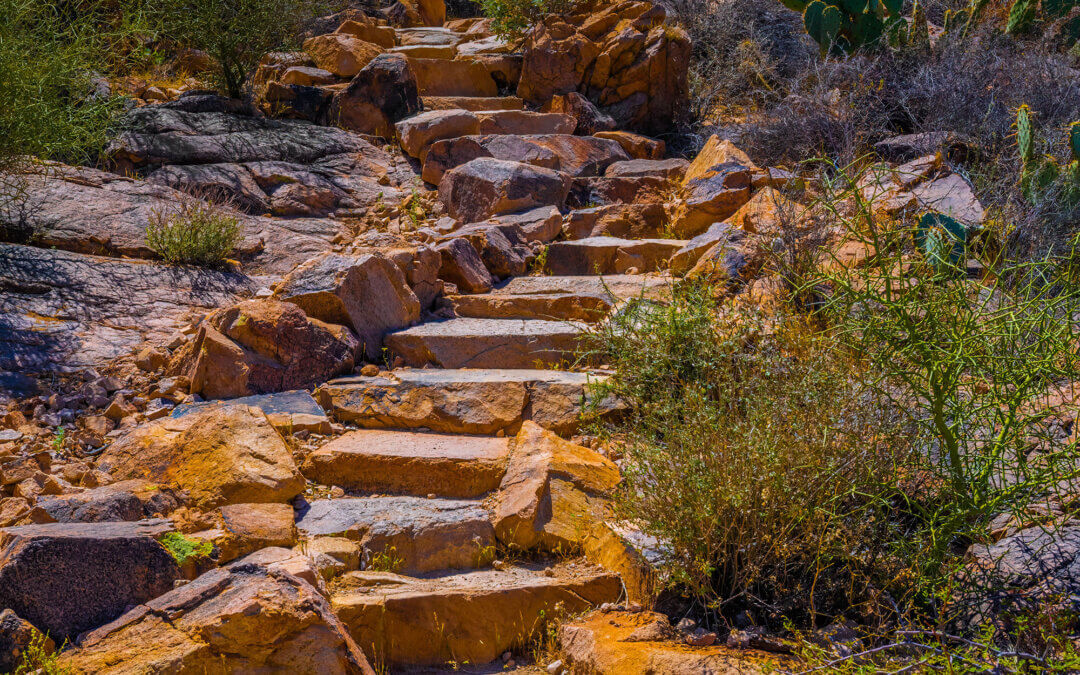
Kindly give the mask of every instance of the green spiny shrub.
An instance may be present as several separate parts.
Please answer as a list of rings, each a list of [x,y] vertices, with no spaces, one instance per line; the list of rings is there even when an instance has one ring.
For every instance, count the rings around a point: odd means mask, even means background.
[[[1032,203],[1038,202],[1053,191],[1069,209],[1080,205],[1080,122],[1070,123],[1068,130],[1068,144],[1072,160],[1063,165],[1054,157],[1039,153],[1037,146],[1038,142],[1031,118],[1030,108],[1026,104],[1019,107],[1016,118],[1016,134],[1021,163],[1020,187],[1025,198]]]
[[[220,203],[190,197],[182,199],[174,208],[152,211],[146,230],[147,246],[164,260],[171,263],[210,266],[221,265],[240,242],[241,230],[238,217]]]

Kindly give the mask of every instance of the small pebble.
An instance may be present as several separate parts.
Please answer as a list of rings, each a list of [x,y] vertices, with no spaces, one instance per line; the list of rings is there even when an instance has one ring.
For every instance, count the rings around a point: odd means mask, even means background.
[[[563,663],[560,659],[552,662],[547,665],[546,670],[549,674],[554,675],[560,672],[563,665]]]

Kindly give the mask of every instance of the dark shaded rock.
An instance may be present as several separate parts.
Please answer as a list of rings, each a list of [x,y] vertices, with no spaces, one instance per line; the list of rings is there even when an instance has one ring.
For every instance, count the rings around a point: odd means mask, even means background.
[[[71,640],[81,632],[101,625],[116,618],[130,605],[148,601],[171,590],[180,573],[174,558],[154,539],[173,528],[166,520],[153,520],[141,522],[81,523],[59,523],[8,528],[0,531],[0,606],[8,607],[57,640]]]
[[[145,518],[167,515],[182,504],[182,500],[171,490],[164,489],[142,480],[131,480],[119,482],[78,493],[39,499],[30,516],[40,522],[80,523],[122,521],[137,521]]]
[[[354,77],[347,88],[335,96],[328,113],[328,119],[333,123],[357,132],[392,138],[395,131],[394,125],[399,121],[419,112],[422,108],[415,76],[406,57],[400,54],[382,54],[371,61]]]
[[[574,132],[575,134],[589,136],[598,132],[611,131],[616,128],[616,122],[611,116],[601,112],[592,102],[575,90],[562,95],[555,95],[543,106],[542,111],[547,112],[557,112],[571,115],[577,122]]]
[[[307,560],[285,549],[265,548],[224,568],[211,570],[190,583],[137,606],[114,621],[85,635],[78,649],[66,653],[60,665],[80,673],[117,672],[117,657],[121,655],[124,672],[286,672],[310,675],[375,675],[368,662],[317,588],[314,571]]]
[[[91,256],[43,248],[0,244],[0,369],[33,371],[77,368],[96,365],[130,352],[146,340],[163,341],[187,323],[189,317],[235,301],[241,294],[254,292],[255,284],[244,276],[220,271]]]

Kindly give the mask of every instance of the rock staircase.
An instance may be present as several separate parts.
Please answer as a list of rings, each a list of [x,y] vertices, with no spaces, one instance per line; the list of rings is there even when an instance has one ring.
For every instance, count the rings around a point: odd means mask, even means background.
[[[476,225],[461,217],[453,230],[439,234],[435,243],[466,238],[499,280],[487,292],[471,293],[460,285],[443,298],[451,317],[431,320],[385,335],[383,346],[399,367],[374,375],[337,378],[320,387],[314,395],[331,417],[355,428],[308,454],[301,469],[310,481],[344,490],[348,497],[313,500],[298,516],[297,527],[312,547],[342,536],[361,545],[363,570],[345,570],[330,583],[332,607],[367,654],[390,669],[447,664],[485,663],[524,645],[546,620],[628,597],[619,575],[586,559],[533,551],[513,563],[502,559],[509,548],[498,527],[500,510],[552,509],[552,497],[532,493],[532,503],[506,505],[516,482],[535,481],[544,468],[531,464],[551,448],[525,456],[524,425],[568,436],[575,434],[592,383],[601,377],[578,359],[582,333],[632,297],[662,298],[671,285],[663,271],[670,256],[687,242],[672,239],[593,236],[583,227],[565,228],[564,223],[591,219],[591,214],[569,215],[562,198],[551,200],[547,212],[505,216],[506,207]],[[575,178],[602,177],[607,165],[632,158],[616,140],[573,134],[578,121],[570,114],[526,111],[520,97],[498,94],[512,60],[504,44],[447,28],[397,28],[395,52],[407,56],[426,111],[397,123],[402,150],[419,161],[426,181],[442,184],[448,172],[478,156],[562,170]],[[488,254],[492,237],[546,257],[543,275],[510,274]],[[589,498],[578,496],[570,517],[589,519]],[[599,415],[618,413],[617,401],[592,401]],[[587,449],[572,445],[598,465],[615,466]],[[537,515],[538,530],[563,516]],[[571,488],[550,486],[543,490],[577,495]]]

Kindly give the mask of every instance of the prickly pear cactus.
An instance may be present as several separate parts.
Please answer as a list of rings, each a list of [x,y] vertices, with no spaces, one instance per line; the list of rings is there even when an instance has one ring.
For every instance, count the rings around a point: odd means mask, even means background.
[[[846,53],[864,47],[869,47],[882,42],[883,37],[891,36],[898,27],[905,25],[901,16],[902,0],[780,0],[784,5],[803,14],[805,27],[808,33],[819,45],[823,53],[834,52]]]
[[[965,259],[965,251],[967,244],[967,229],[963,224],[947,215],[935,212],[929,212],[920,216],[915,233],[915,242],[927,261],[938,275],[959,270],[960,263]]]
[[[1037,0],[1014,0],[1013,4],[1011,5],[1006,26],[1006,33],[1012,35],[1022,34],[1030,31],[1034,24],[1037,14]]]
[[[1058,188],[1061,201],[1070,208],[1080,205],[1080,122],[1074,122],[1068,126],[1068,143],[1072,160],[1063,166],[1055,158],[1039,154],[1036,147],[1037,144],[1029,107],[1025,104],[1020,106],[1017,112],[1016,128],[1017,142],[1022,164],[1020,182],[1021,192],[1028,201],[1035,202],[1041,199],[1052,188]]]

